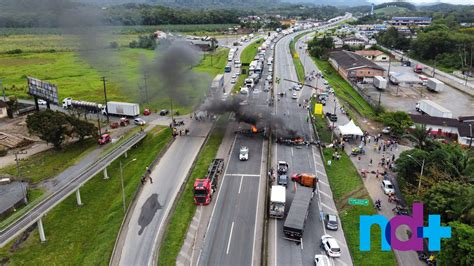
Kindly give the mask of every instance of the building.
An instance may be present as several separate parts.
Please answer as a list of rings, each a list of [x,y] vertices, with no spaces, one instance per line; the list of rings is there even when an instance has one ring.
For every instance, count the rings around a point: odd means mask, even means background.
[[[415,124],[425,125],[427,128],[431,128],[430,133],[433,137],[444,139],[450,139],[455,141],[460,144],[465,146],[469,146],[471,140],[474,145],[473,135],[474,117],[459,117],[459,119],[436,117],[430,116],[428,115],[410,114],[411,118]]]
[[[4,217],[22,205],[27,203],[27,198],[26,183],[18,182],[16,181],[12,182],[7,178],[0,178],[0,195],[2,200],[0,202],[0,217]]]
[[[333,37],[333,41],[335,49],[336,48],[340,48],[342,47],[344,43],[343,43],[342,39],[341,39],[338,37]]]
[[[7,117],[8,115],[7,110],[8,106],[5,102],[1,101],[0,102],[0,119],[3,118]]]
[[[372,78],[375,76],[385,76],[385,70],[373,62],[369,60],[364,57],[349,51],[341,50],[343,51],[334,51],[329,54],[329,61],[332,66],[336,69],[341,76],[347,80],[361,81],[365,78]]]
[[[395,27],[400,26],[409,26],[413,27],[414,26],[419,27],[423,27],[431,25],[432,21],[432,18],[428,17],[392,17],[392,19],[387,22],[390,25]]]
[[[389,56],[382,52],[378,50],[358,50],[360,51],[355,51],[355,53],[364,57],[372,61],[379,62],[388,62],[389,60]]]
[[[343,43],[344,45],[353,46],[365,46],[367,43],[368,42],[361,38],[352,37],[348,37],[348,38],[343,39]]]

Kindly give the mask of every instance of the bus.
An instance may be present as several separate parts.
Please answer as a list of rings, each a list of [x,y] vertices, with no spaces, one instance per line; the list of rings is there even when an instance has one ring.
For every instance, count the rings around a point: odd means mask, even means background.
[[[227,64],[224,70],[226,73],[232,72],[231,71],[231,64]]]

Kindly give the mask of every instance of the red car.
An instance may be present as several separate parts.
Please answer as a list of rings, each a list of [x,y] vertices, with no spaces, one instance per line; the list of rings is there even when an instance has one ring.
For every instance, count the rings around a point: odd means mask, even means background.
[[[148,109],[144,109],[143,114],[143,115],[147,116],[151,114],[151,111]]]
[[[103,134],[98,140],[98,144],[101,145],[103,145],[109,142],[111,142],[111,138],[109,134]]]

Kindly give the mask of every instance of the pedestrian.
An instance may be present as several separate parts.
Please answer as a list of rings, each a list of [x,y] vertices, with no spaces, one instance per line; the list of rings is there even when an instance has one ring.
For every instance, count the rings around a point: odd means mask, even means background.
[[[386,147],[384,143],[383,148],[384,153],[386,151]]]
[[[148,167],[146,167],[146,171],[149,176],[151,173],[151,169]]]
[[[379,170],[377,168],[376,173],[376,177],[378,180],[379,176]]]
[[[142,175],[141,180],[142,185],[146,183],[146,180],[144,175],[143,177]]]
[[[151,184],[153,184],[153,181],[151,175],[148,175],[148,177],[150,181]]]
[[[335,159],[337,152],[334,152],[332,155],[332,160],[336,160]]]
[[[367,135],[367,142],[370,143],[371,138],[370,134],[368,137]]]
[[[381,149],[381,145],[378,145],[378,152],[380,155]]]
[[[371,158],[369,162],[369,166],[372,166],[373,161],[372,158]]]
[[[331,167],[332,161],[330,160],[329,159],[327,163],[328,167]]]
[[[392,160],[394,163],[395,159],[395,154],[393,154],[392,156]]]

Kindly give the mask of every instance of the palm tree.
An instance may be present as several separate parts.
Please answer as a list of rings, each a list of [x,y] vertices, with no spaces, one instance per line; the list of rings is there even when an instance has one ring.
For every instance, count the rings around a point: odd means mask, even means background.
[[[405,137],[415,142],[417,147],[421,149],[427,148],[426,147],[430,138],[429,136],[432,129],[430,128],[426,129],[426,125],[415,124],[415,127],[410,134],[405,135]]]

